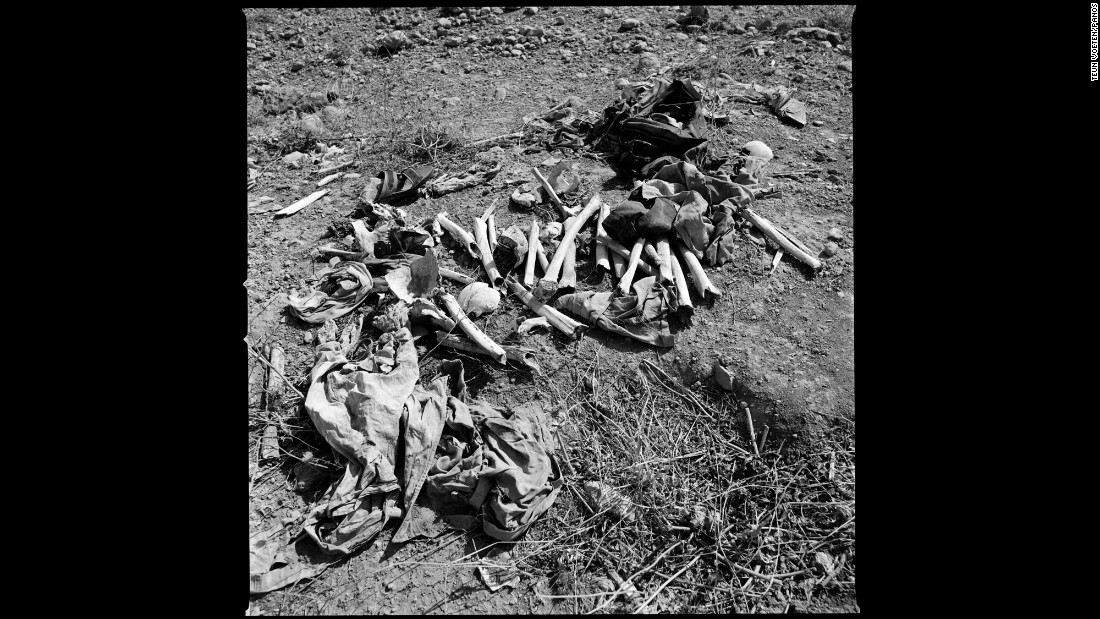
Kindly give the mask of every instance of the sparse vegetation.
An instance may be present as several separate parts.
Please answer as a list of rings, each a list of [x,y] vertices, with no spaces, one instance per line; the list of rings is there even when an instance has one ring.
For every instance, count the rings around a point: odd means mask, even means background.
[[[825,14],[815,22],[815,25],[847,35],[851,33],[851,23],[855,8],[855,5],[845,6],[832,5],[824,8]]]
[[[462,359],[470,398],[502,407],[540,401],[554,430],[566,482],[552,508],[516,543],[501,543],[477,532],[449,532],[437,538],[387,549],[391,526],[374,543],[314,578],[251,600],[265,614],[630,612],[644,608],[663,613],[852,611],[855,607],[855,461],[851,297],[854,287],[850,244],[819,273],[810,276],[787,256],[774,266],[775,246],[740,235],[729,264],[708,271],[727,296],[698,304],[693,317],[672,319],[677,345],[660,350],[594,329],[577,341],[541,331],[520,339],[516,320],[531,317],[527,308],[507,294],[498,311],[477,320],[488,336],[536,349],[543,376],[429,343],[418,356],[422,381],[432,378],[441,359]],[[420,28],[429,38],[397,53],[378,52],[379,33],[413,22],[414,8],[379,9],[245,10],[250,24],[271,25],[278,34],[302,27],[306,49],[267,37],[250,56],[250,89],[247,116],[251,169],[264,170],[248,200],[266,196],[286,206],[315,190],[317,162],[291,168],[277,159],[294,151],[318,153],[318,141],[354,153],[356,180],[335,180],[328,197],[289,219],[249,216],[249,329],[286,349],[286,377],[303,394],[308,388],[317,340],[302,336],[319,328],[282,315],[274,298],[301,289],[331,258],[312,253],[323,244],[354,251],[345,241],[366,182],[379,172],[426,163],[453,175],[492,147],[466,148],[468,143],[525,129],[524,117],[575,95],[597,116],[618,96],[615,81],[646,79],[635,53],[611,53],[611,42],[645,35],[667,78],[695,80],[708,114],[728,114],[729,122],[708,121],[710,154],[732,156],[749,140],[765,140],[777,153],[768,172],[787,172],[782,199],[753,205],[810,245],[821,246],[833,225],[849,230],[851,187],[851,100],[835,64],[845,56],[819,41],[789,42],[783,30],[812,24],[849,35],[854,6],[787,5],[780,7],[711,7],[711,23],[692,33],[667,22],[677,15],[666,7],[615,7],[607,20],[581,7],[505,12],[501,25],[480,20],[433,34],[437,18],[459,19],[457,10],[430,11]],[[290,392],[272,410],[249,409],[250,530],[301,530],[301,518],[344,470],[311,422],[299,397]],[[412,226],[444,210],[464,226],[495,203],[498,229],[559,217],[548,203],[525,211],[507,200],[514,190],[532,182],[530,169],[556,159],[577,165],[582,182],[577,201],[597,190],[612,207],[627,199],[632,184],[596,152],[546,148],[549,136],[527,127],[527,137],[500,145],[505,168],[493,183],[403,206]],[[789,86],[823,127],[783,125],[767,107],[734,102],[728,94],[730,81]],[[502,550],[522,577],[516,589],[489,593],[474,567]],[[626,496],[637,509],[634,520],[617,520],[584,494],[585,481],[599,481]],[[576,253],[577,291],[607,290],[609,276],[594,269],[591,243],[580,242]],[[444,235],[436,253],[441,266],[477,277],[481,268]],[[737,357],[737,392],[722,391],[708,376],[717,357]],[[518,32],[526,25],[585,33],[535,45]],[[364,341],[381,300],[371,298],[336,323],[340,331],[359,313],[365,317]],[[279,458],[259,461],[264,429],[278,426]],[[262,108],[279,88],[293,90],[294,110]],[[444,47],[442,39],[468,33],[498,42]],[[321,476],[308,490],[295,486],[304,460]],[[746,45],[764,38],[777,41],[765,56],[740,54]],[[324,134],[308,132],[299,119],[313,113],[324,121]],[[505,36],[527,45],[520,57],[505,57]],[[644,25],[626,34],[617,31],[625,17],[641,17]],[[769,34],[753,38],[730,31],[750,24]],[[756,437],[749,433],[743,399],[757,420]],[[258,59],[270,48],[279,51],[273,60]],[[364,358],[365,346],[348,358]]]

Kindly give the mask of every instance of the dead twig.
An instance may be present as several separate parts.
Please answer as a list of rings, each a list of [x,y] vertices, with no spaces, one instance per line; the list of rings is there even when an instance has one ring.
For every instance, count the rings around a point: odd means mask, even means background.
[[[523,137],[523,132],[516,132],[514,133],[496,136],[468,143],[463,148],[471,148],[489,144],[498,141],[506,139],[517,139]]]
[[[340,171],[352,166],[356,165],[357,161],[351,161],[344,163],[326,168],[314,171],[313,173],[318,175],[327,174],[334,172]]]
[[[753,422],[750,410],[746,402],[742,401],[741,400],[740,405],[744,410],[748,426],[750,438],[756,456],[760,456],[760,451],[756,441],[756,436],[753,425]]]
[[[695,564],[699,560],[700,556],[697,555],[685,566],[670,577],[655,590],[653,594],[634,610],[632,614],[637,614],[643,610],[646,606],[656,598],[661,591]]]
[[[291,389],[300,397],[304,400],[305,396],[300,391],[296,389],[290,381],[270,363],[254,350],[253,349],[247,338],[245,338],[244,342],[248,345],[247,347],[250,354],[251,354],[261,361],[268,367],[276,372],[283,380],[286,384]]]

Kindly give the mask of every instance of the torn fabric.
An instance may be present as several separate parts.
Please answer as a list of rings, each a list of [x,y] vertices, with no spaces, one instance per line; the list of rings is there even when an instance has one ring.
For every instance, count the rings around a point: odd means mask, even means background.
[[[329,566],[329,560],[306,547],[307,542],[304,537],[283,553],[282,535],[278,536],[278,544],[274,535],[275,530],[256,534],[250,540],[250,594],[266,593],[291,585],[303,579],[317,576]]]
[[[552,504],[563,479],[551,452],[549,434],[540,418],[541,408],[536,404],[517,407],[506,417],[488,405],[467,406],[465,385],[460,362],[444,362],[440,367],[443,374],[426,386],[415,385],[419,376],[416,352],[409,329],[402,327],[379,337],[365,361],[349,362],[334,341],[319,347],[305,406],[315,426],[335,452],[347,460],[345,473],[308,515],[304,530],[326,554],[346,554],[371,541],[391,518],[406,518],[394,541],[430,534],[451,516],[480,516],[485,532],[498,539],[516,539]],[[462,514],[455,506],[473,508],[474,514]],[[417,500],[423,488],[424,500]]]
[[[324,274],[320,284],[304,295],[291,294],[289,298],[289,306],[297,316],[308,323],[317,324],[342,316],[353,310],[366,299],[370,293],[384,291],[382,287],[376,287],[372,276],[363,262],[345,261],[336,264],[333,270]]]
[[[593,323],[602,329],[623,335],[654,346],[669,347],[674,346],[674,338],[669,329],[667,317],[673,306],[674,294],[656,281],[655,275],[635,281],[632,287],[633,294],[614,297],[615,291],[605,292],[592,291],[562,295],[553,304],[556,309],[568,311]]]
[[[672,229],[673,221],[677,214],[678,205],[667,198],[657,197],[646,213],[639,218],[636,224],[637,231],[649,241],[653,242]]]
[[[639,202],[631,200],[626,200],[614,208],[604,220],[603,225],[605,231],[615,240],[628,247],[633,244],[640,235],[636,226],[637,222],[646,212],[645,206]]]
[[[671,225],[676,234],[701,261],[713,266],[720,266],[732,258],[733,238],[733,214],[744,207],[750,206],[754,200],[752,191],[739,181],[755,182],[756,178],[750,175],[763,169],[763,160],[757,157],[739,157],[737,163],[738,177],[735,181],[723,174],[704,174],[694,164],[665,156],[651,164],[654,176],[632,192],[630,197],[653,204],[644,216],[646,222],[658,219],[663,216],[653,213],[661,199],[679,205]],[[643,218],[639,218],[638,233],[647,235],[643,231]],[[667,214],[669,205],[663,201],[660,208]]]
[[[622,98],[605,109],[602,123],[591,132],[589,138],[599,150],[611,152],[621,166],[638,173],[654,160],[667,155],[694,162],[710,169],[716,169],[725,161],[710,157],[707,146],[709,131],[702,113],[701,96],[689,81],[654,78],[648,82],[623,90]]]
[[[412,394],[419,376],[416,349],[408,329],[402,328],[394,332],[385,333],[373,344],[371,354],[363,361],[349,362],[339,350],[339,343],[330,342],[318,347],[317,361],[311,373],[311,384],[306,396],[306,409],[317,430],[337,453],[347,459],[345,473],[342,479],[331,487],[325,498],[309,513],[304,530],[326,553],[346,554],[372,539],[395,513],[397,495],[400,485],[394,471],[396,452],[406,402]]]
[[[494,539],[509,541],[517,539],[552,505],[565,480],[552,453],[552,437],[544,421],[541,405],[532,402],[513,408],[508,416],[486,404],[467,405],[462,398],[451,396],[447,402],[446,427],[423,491],[432,503],[432,509],[418,512],[420,518],[442,513],[441,520],[453,527],[465,529],[473,525],[473,518],[480,519],[483,531]],[[465,504],[472,513],[453,512],[454,505]]]

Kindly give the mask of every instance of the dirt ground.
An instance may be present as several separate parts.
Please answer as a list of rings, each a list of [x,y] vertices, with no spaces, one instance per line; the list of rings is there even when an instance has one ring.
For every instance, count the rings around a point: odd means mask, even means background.
[[[305,341],[311,326],[284,312],[288,292],[307,289],[306,279],[328,263],[316,250],[324,244],[347,248],[329,230],[350,220],[367,180],[378,172],[427,161],[452,174],[464,171],[485,148],[461,148],[470,142],[524,129],[524,116],[546,110],[569,96],[579,96],[585,109],[600,113],[618,97],[617,79],[642,80],[653,71],[639,69],[638,37],[677,78],[696,80],[709,92],[733,81],[790,86],[806,107],[809,123],[802,128],[783,122],[762,105],[728,104],[729,123],[715,128],[711,149],[736,153],[748,140],[762,140],[776,153],[765,179],[781,188],[781,197],[760,200],[753,209],[819,251],[832,241],[837,248],[818,273],[787,255],[772,269],[775,247],[739,239],[731,262],[707,272],[724,296],[710,302],[696,298],[691,320],[671,319],[676,346],[663,350],[593,328],[577,341],[537,330],[524,342],[538,351],[543,376],[439,348],[421,358],[422,375],[429,378],[442,359],[463,359],[471,396],[505,407],[536,399],[564,419],[560,430],[567,452],[580,461],[592,446],[609,443],[593,410],[573,404],[587,377],[596,377],[595,399],[628,401],[640,360],[651,361],[714,410],[746,447],[751,439],[736,401],[747,401],[757,432],[766,426],[771,467],[844,453],[851,463],[851,484],[841,493],[851,516],[843,531],[854,538],[854,176],[850,6],[710,6],[710,20],[724,26],[691,32],[668,25],[688,7],[611,7],[607,18],[597,6],[490,12],[464,24],[448,9],[245,9],[247,48],[247,149],[256,183],[247,196],[250,203],[266,197],[283,207],[317,190],[317,165],[308,161],[296,168],[282,160],[290,152],[314,153],[317,141],[356,154],[358,178],[333,181],[328,195],[293,216],[276,219],[271,212],[249,215],[247,241],[249,340],[283,347],[287,379],[302,389],[313,363],[315,343]],[[249,599],[250,614],[499,613],[587,612],[598,606],[607,576],[604,555],[581,543],[558,554],[580,553],[564,570],[562,557],[535,561],[517,586],[492,593],[480,580],[472,559],[486,539],[458,532],[402,546],[386,555],[391,528],[368,547],[340,561],[314,579]],[[249,535],[286,523],[285,537],[300,529],[300,517],[341,472],[295,397],[281,409],[280,458],[261,462],[259,437],[272,416],[255,402],[249,408]],[[854,548],[843,548],[846,562],[834,578],[786,583],[758,594],[738,573],[685,571],[685,579],[662,590],[656,610],[692,612],[856,612]],[[506,165],[488,184],[403,207],[417,221],[443,211],[467,229],[489,204],[498,203],[497,228],[526,227],[533,214],[507,202],[514,189],[532,181],[528,170],[553,157],[579,164],[583,196],[596,191],[611,206],[627,198],[632,181],[596,157],[517,142],[503,145]],[[288,88],[332,94],[323,130],[310,134],[279,101]],[[566,493],[527,536],[531,545],[565,533],[575,522],[571,497]],[[478,323],[489,336],[503,341],[531,311],[508,297],[499,310]],[[595,270],[591,241],[577,247],[578,290],[609,290],[612,278]],[[844,35],[844,44],[794,40],[774,30],[780,24],[827,27]],[[479,278],[481,267],[446,238],[439,265]],[[494,42],[526,26],[544,29],[546,42],[531,41],[518,56]],[[423,33],[424,40],[392,54],[376,54],[379,37],[397,30]],[[734,376],[736,395],[722,391],[710,377],[715,359],[724,362]],[[654,591],[679,568],[665,567],[634,582],[644,596]],[[741,591],[729,604],[703,600],[725,581]],[[700,446],[670,440],[667,453],[688,453]],[[774,41],[761,56],[740,53],[760,41]],[[264,369],[248,354],[249,383]],[[624,560],[619,571],[632,574],[645,566]],[[678,463],[668,474],[690,476],[692,467]],[[718,490],[734,484],[735,478],[707,480]],[[434,30],[444,17],[455,22],[439,37]],[[619,31],[627,17],[641,21],[637,29]],[[308,467],[318,478],[299,485]],[[662,414],[684,414],[672,404]],[[571,573],[567,587],[558,574]],[[612,604],[604,613],[628,608]]]

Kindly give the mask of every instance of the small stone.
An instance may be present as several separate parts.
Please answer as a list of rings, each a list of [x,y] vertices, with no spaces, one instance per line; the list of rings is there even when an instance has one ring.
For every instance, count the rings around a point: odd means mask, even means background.
[[[560,17],[555,18],[553,24],[557,26],[561,26],[565,25],[566,21],[564,17],[558,16]]]
[[[445,47],[451,48],[461,45],[462,41],[457,37],[448,37],[444,42]]]
[[[514,56],[518,57],[523,55],[522,49],[517,48],[513,48],[510,52],[512,56]]]
[[[719,360],[715,360],[712,367],[712,376],[716,383],[723,389],[727,391],[734,391],[735,389],[732,374],[724,367],[723,367]]]
[[[674,35],[674,39],[681,41],[685,41],[689,39],[689,35],[682,33],[677,33]]]
[[[456,96],[454,97],[450,97],[442,99],[445,106],[457,106],[461,98]]]
[[[335,267],[340,261],[341,263],[341,258],[337,256],[334,256],[330,258],[329,263],[330,267]]]
[[[305,45],[305,41],[303,37],[299,37],[295,43],[296,46],[300,48],[304,48],[306,44]]]
[[[846,60],[838,64],[836,68],[843,71],[852,72],[852,60]]]
[[[659,67],[659,60],[655,54],[651,52],[645,52],[640,56],[637,66],[637,70],[644,73],[656,71]]]
[[[732,33],[742,35],[747,34],[747,31],[742,27],[738,25],[734,25],[732,29]]]
[[[539,12],[539,8],[535,7],[525,7],[524,11],[526,15],[534,15],[538,13]]]
[[[834,227],[829,230],[827,238],[834,241],[839,241],[843,239],[843,232],[838,228]]]
[[[630,18],[622,20],[619,31],[626,31],[635,29],[640,26],[640,21],[636,19]]]
[[[406,35],[402,31],[398,30],[392,32],[384,37],[381,43],[382,47],[390,51],[397,51],[409,45],[409,41]]]
[[[584,73],[578,73],[574,76],[578,79],[582,79],[580,80],[586,79],[588,78],[588,74]]]
[[[688,25],[684,28],[686,32],[690,33],[694,33],[700,30],[701,26],[693,24],[692,25]]]
[[[613,11],[609,8],[604,7],[600,12],[599,17],[605,19],[613,17]]]
[[[813,126],[817,126],[818,127],[824,126],[824,122],[820,120],[816,120],[812,121]]]
[[[296,61],[292,63],[290,68],[291,72],[297,72],[304,68],[305,65],[301,61]]]
[[[299,125],[297,126],[309,136],[320,136],[325,134],[326,132],[324,125],[320,117],[315,114],[308,114],[300,118]]]
[[[832,257],[840,250],[837,244],[833,242],[827,242],[821,254],[827,257]]]
[[[283,157],[283,163],[294,164],[298,162],[307,155],[297,151],[295,151]]]
[[[248,51],[252,51],[257,49],[257,47],[254,42],[248,41],[246,44],[246,48]]]
[[[709,41],[709,37],[705,35],[701,35],[697,37],[697,40],[701,43],[708,43]]]
[[[495,91],[494,95],[497,100],[502,102],[506,98],[507,94],[507,90],[503,87],[498,87]]]
[[[265,52],[262,57],[262,60],[269,61],[269,60],[273,60],[275,56],[274,53],[269,51],[270,52]]]
[[[303,332],[302,336],[303,344],[307,345],[311,345],[314,339],[314,335],[312,331],[307,330]]]
[[[448,29],[452,27],[452,21],[448,18],[441,18],[437,20],[437,24],[439,28]]]

